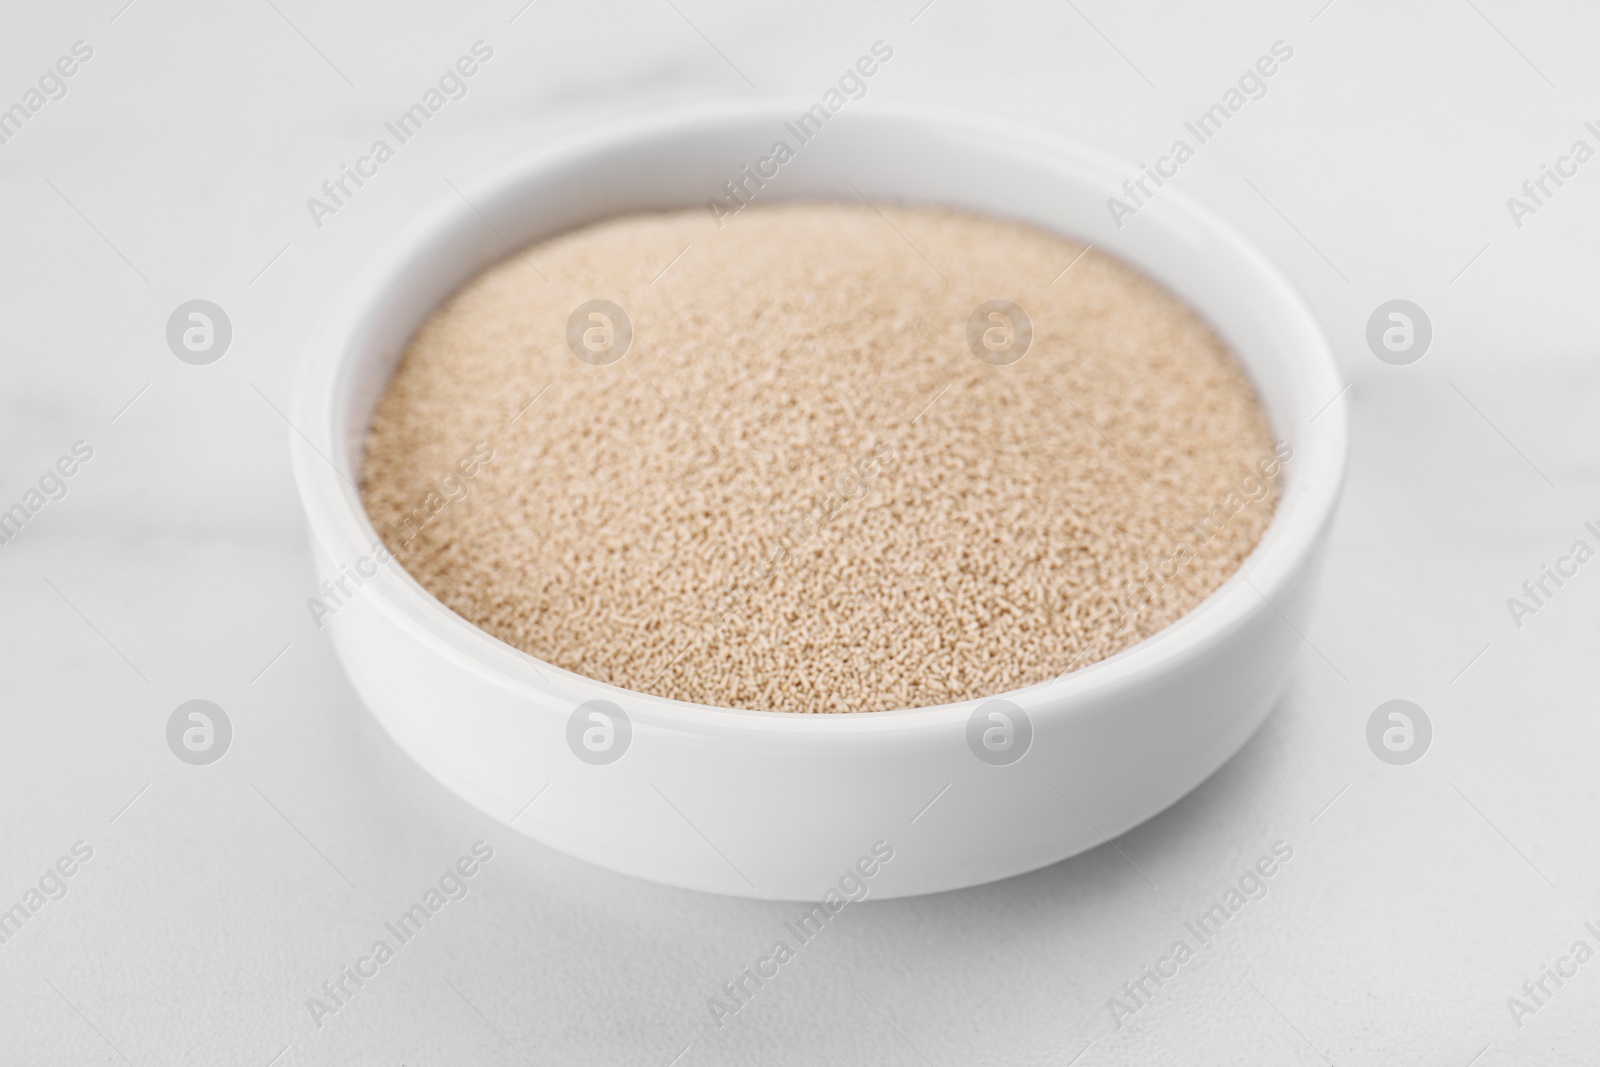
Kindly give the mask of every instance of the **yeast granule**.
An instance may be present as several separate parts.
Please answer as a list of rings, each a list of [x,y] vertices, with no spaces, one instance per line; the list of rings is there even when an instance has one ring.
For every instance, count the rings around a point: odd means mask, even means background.
[[[412,339],[369,429],[362,492],[371,521],[407,571],[451,610],[539,660],[629,689],[710,705],[788,712],[865,712],[970,700],[1041,682],[1113,655],[1177,620],[1220,586],[1258,542],[1272,517],[1288,446],[1274,444],[1252,384],[1205,322],[1148,278],[1100,252],[1024,225],[934,208],[798,203],[748,209],[716,226],[703,210],[614,218],[522,250],[473,280],[430,316]]]

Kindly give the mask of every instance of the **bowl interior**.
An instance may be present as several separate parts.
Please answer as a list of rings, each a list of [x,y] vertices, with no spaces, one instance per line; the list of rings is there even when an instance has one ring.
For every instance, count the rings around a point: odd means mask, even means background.
[[[318,456],[306,457],[297,440],[298,469],[314,529],[333,552],[353,559],[377,540],[355,488],[370,417],[411,335],[432,311],[477,273],[534,241],[616,214],[699,206],[727,196],[722,185],[784,142],[794,155],[754,196],[757,203],[797,199],[935,203],[1018,220],[1083,241],[1138,267],[1196,310],[1230,346],[1257,387],[1277,437],[1294,447],[1277,513],[1260,544],[1230,581],[1180,621],[1116,656],[1006,697],[1025,700],[1047,689],[1090,688],[1198,649],[1209,630],[1234,625],[1295,573],[1329,518],[1342,475],[1345,425],[1336,369],[1319,329],[1301,300],[1259,252],[1176,188],[1166,188],[1118,227],[1107,206],[1136,167],[1079,147],[1043,143],[1021,132],[902,110],[865,107],[839,114],[802,143],[789,125],[803,106],[763,105],[699,111],[605,134],[512,164],[482,182],[463,187],[401,237],[357,280],[326,322],[299,397],[297,422]],[[713,713],[787,720],[881,720],[931,709],[856,716],[802,716],[717,709],[622,691],[539,662],[532,672],[523,657],[451,613],[396,566],[370,590],[386,610],[430,631],[477,669],[504,672],[507,682],[578,700],[622,692],[645,716]]]

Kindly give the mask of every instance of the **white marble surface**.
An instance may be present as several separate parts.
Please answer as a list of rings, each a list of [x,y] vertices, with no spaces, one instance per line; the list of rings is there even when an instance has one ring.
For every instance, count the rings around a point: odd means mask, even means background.
[[[906,3],[765,8],[697,0],[628,3],[314,4],[99,0],[13,8],[0,18],[0,105],[8,105],[78,39],[95,54],[0,152],[0,507],[9,507],[78,439],[95,455],[0,555],[0,905],[10,905],[79,839],[94,855],[0,952],[0,1062],[24,1064],[216,1064],[819,1063],[1593,1063],[1600,1042],[1600,962],[1589,962],[1519,1027],[1505,1004],[1600,919],[1595,661],[1600,564],[1590,564],[1518,630],[1504,602],[1600,517],[1595,411],[1600,161],[1588,164],[1518,230],[1504,201],[1600,118],[1594,62],[1600,15],[1581,5],[1347,0],[1215,5]],[[1177,179],[1256,238],[1307,295],[1351,380],[1352,463],[1321,604],[1289,696],[1248,748],[1195,794],[1115,843],[1044,871],[971,891],[850,909],[721,1031],[705,1000],[771,945],[793,908],[668,890],[601,872],[504,832],[419,773],[368,719],[304,608],[311,577],[279,414],[310,323],[354,266],[413,212],[516,148],[683,100],[817,92],[878,38],[897,49],[871,93],[990,113],[1150,159],[1279,38],[1295,57]],[[471,87],[318,231],[303,201],[476,39],[496,50]],[[319,1029],[305,1003],[478,838],[496,853],[454,902]],[[1105,1005],[1278,839],[1295,853],[1245,909],[1119,1030]],[[1407,368],[1380,364],[1363,341],[1368,313],[1394,296],[1425,306],[1437,332],[1429,355]],[[176,705],[201,696],[225,707],[236,729],[231,751],[212,767],[185,766],[166,748],[164,725]],[[1391,768],[1366,749],[1367,715],[1394,696],[1426,707],[1437,735],[1420,763]],[[185,366],[164,345],[167,314],[195,296],[225,307],[236,335],[220,363]]]

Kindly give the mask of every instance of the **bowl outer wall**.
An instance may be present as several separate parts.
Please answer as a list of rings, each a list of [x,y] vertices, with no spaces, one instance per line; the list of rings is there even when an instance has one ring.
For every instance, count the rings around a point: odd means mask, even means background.
[[[966,747],[966,719],[981,701],[861,715],[815,716],[711,708],[632,693],[566,672],[509,648],[443,608],[395,563],[382,567],[326,624],[352,683],[385,727],[416,760],[476,807],[550,845],[609,868],[681,886],[770,899],[815,899],[878,839],[897,850],[871,884],[879,897],[957,888],[1033,869],[1098,844],[1159,811],[1203,780],[1249,737],[1282,691],[1309,615],[1315,572],[1344,469],[1345,424],[1334,361],[1308,308],[1258,251],[1176,188],[1168,189],[1117,230],[1104,205],[1134,168],[1079,147],[1048,143],[994,124],[901,108],[865,108],[840,115],[773,181],[768,200],[848,196],[940,202],[1032,222],[1085,240],[1142,268],[1198,309],[1237,351],[1257,385],[1278,434],[1296,447],[1274,524],[1242,569],[1186,618],[1127,651],[1062,678],[1002,695],[1027,709],[1036,733],[1026,757],[1005,768],[979,762]],[[610,131],[514,162],[418,220],[356,279],[315,336],[296,401],[291,448],[320,578],[336,578],[377,540],[353,486],[368,415],[414,328],[474,273],[537,238],[616,213],[700,204],[770,146],[802,104],[702,108]],[[635,735],[623,759],[602,768],[581,763],[565,745],[566,718],[581,701],[608,698],[627,710]]]

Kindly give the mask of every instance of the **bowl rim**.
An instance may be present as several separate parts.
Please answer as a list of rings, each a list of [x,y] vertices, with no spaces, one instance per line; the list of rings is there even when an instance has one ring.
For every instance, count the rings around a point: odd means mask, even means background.
[[[382,566],[361,586],[360,597],[390,622],[469,672],[536,703],[556,701],[570,708],[586,699],[608,699],[623,705],[635,730],[717,734],[779,731],[813,738],[963,727],[975,706],[1000,698],[1022,706],[1036,725],[1086,712],[1098,699],[1143,677],[1179,668],[1265,609],[1279,611],[1271,598],[1307,567],[1338,503],[1346,464],[1347,418],[1337,365],[1320,325],[1302,297],[1265,253],[1221,216],[1175,185],[1162,193],[1163,216],[1174,214],[1218,240],[1253,271],[1252,285],[1273,299],[1278,314],[1297,328],[1303,341],[1281,357],[1331,398],[1294,444],[1295,469],[1261,540],[1222,584],[1179,619],[1113,655],[1043,682],[950,703],[859,713],[811,713],[727,707],[684,701],[621,687],[570,671],[516,649],[442,604],[402,566]],[[405,267],[466,225],[483,222],[474,206],[546,172],[643,140],[662,141],[725,124],[766,117],[779,121],[815,102],[783,97],[674,107],[511,155],[461,187],[462,196],[441,196],[414,221],[369,253],[351,281],[330,300],[308,339],[292,396],[289,440],[294,476],[313,542],[339,565],[372,548],[379,538],[344,467],[328,457],[341,455],[342,404],[355,363],[355,339],[369,312],[383,305]],[[880,122],[981,135],[998,149],[1107,173],[1137,174],[1137,165],[1104,150],[979,112],[862,100],[844,114],[856,122]],[[1263,398],[1269,420],[1280,414]]]

